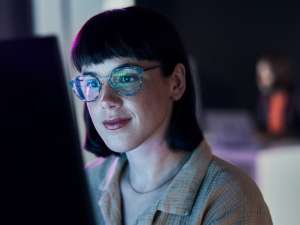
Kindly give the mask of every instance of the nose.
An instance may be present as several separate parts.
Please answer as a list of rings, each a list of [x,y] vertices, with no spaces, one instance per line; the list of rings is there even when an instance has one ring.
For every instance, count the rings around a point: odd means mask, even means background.
[[[100,103],[102,108],[105,109],[116,109],[121,107],[123,102],[121,97],[106,83],[108,82],[105,82],[102,87],[101,91],[100,92]]]

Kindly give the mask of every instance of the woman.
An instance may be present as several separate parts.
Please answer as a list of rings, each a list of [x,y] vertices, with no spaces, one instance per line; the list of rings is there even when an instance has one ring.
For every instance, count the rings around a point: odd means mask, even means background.
[[[287,56],[278,52],[273,51],[269,51],[260,56],[257,62],[256,67],[257,86],[258,86],[260,94],[258,106],[258,125],[261,132],[267,137],[273,138],[286,137],[296,135],[298,123],[297,114],[296,102],[294,90],[295,79],[294,78],[294,71],[292,65]]]
[[[254,183],[237,169],[212,155],[197,124],[194,111],[195,105],[193,85],[186,54],[178,34],[165,17],[151,10],[139,7],[138,6],[104,12],[91,18],[82,28],[75,39],[72,50],[72,59],[75,66],[80,73],[72,82],[74,92],[86,105],[87,138],[86,147],[100,157],[90,164],[87,169],[97,224],[127,224],[232,224],[236,223],[247,224],[271,224],[271,219],[266,204]]]

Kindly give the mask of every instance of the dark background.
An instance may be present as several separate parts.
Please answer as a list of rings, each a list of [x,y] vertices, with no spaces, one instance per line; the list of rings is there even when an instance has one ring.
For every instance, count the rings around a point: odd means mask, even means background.
[[[179,30],[186,45],[187,50],[196,60],[201,83],[202,100],[204,108],[242,108],[251,110],[255,110],[257,92],[255,81],[255,63],[257,56],[265,50],[276,49],[284,52],[289,55],[296,65],[297,72],[300,59],[300,7],[294,1],[260,1],[256,0],[248,1],[223,1],[212,0],[208,1],[186,0],[166,0],[162,1],[156,0],[149,1],[145,0],[137,0],[138,4],[154,8],[168,16]]]
[[[257,91],[255,83],[255,63],[257,55],[265,50],[272,49],[277,49],[287,53],[294,61],[297,71],[299,71],[300,53],[300,7],[294,1],[230,1],[212,0],[208,1],[190,0],[136,0],[136,4],[153,8],[169,17],[178,29],[185,43],[188,52],[195,60],[201,85],[201,95],[203,108],[219,108],[226,109],[233,108],[255,110]],[[32,17],[30,0],[0,0],[0,39],[28,36],[32,35]]]
[[[0,0],[0,40],[6,39],[19,38],[26,37],[32,35],[33,29],[32,23],[32,19],[31,0]]]

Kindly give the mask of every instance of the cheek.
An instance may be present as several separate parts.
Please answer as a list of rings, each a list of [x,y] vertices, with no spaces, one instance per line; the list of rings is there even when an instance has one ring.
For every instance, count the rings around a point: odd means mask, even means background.
[[[89,114],[94,126],[98,132],[99,134],[101,127],[101,123],[102,119],[101,112],[100,112],[97,110],[98,108],[96,104],[92,103],[88,103],[87,106]]]
[[[138,101],[140,103],[134,107],[138,110],[136,110],[139,114],[139,116],[143,118],[144,122],[149,122],[147,123],[154,122],[158,122],[154,120],[161,120],[166,117],[166,115],[170,110],[172,102],[171,101],[167,96],[166,94],[162,92],[156,91],[157,92],[145,93],[144,92],[144,96]]]

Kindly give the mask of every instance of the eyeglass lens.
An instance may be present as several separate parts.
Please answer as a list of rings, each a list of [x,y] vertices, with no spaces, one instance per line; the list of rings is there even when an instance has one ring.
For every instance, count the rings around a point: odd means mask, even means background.
[[[127,67],[125,68],[118,68],[115,70],[113,70],[109,79],[108,82],[112,89],[120,95],[128,96],[136,94],[140,90],[142,86],[142,75],[143,70],[137,67]],[[97,99],[102,88],[102,84],[97,77],[90,75],[80,75],[73,80],[72,85],[73,90],[80,99],[84,101],[93,101]]]

